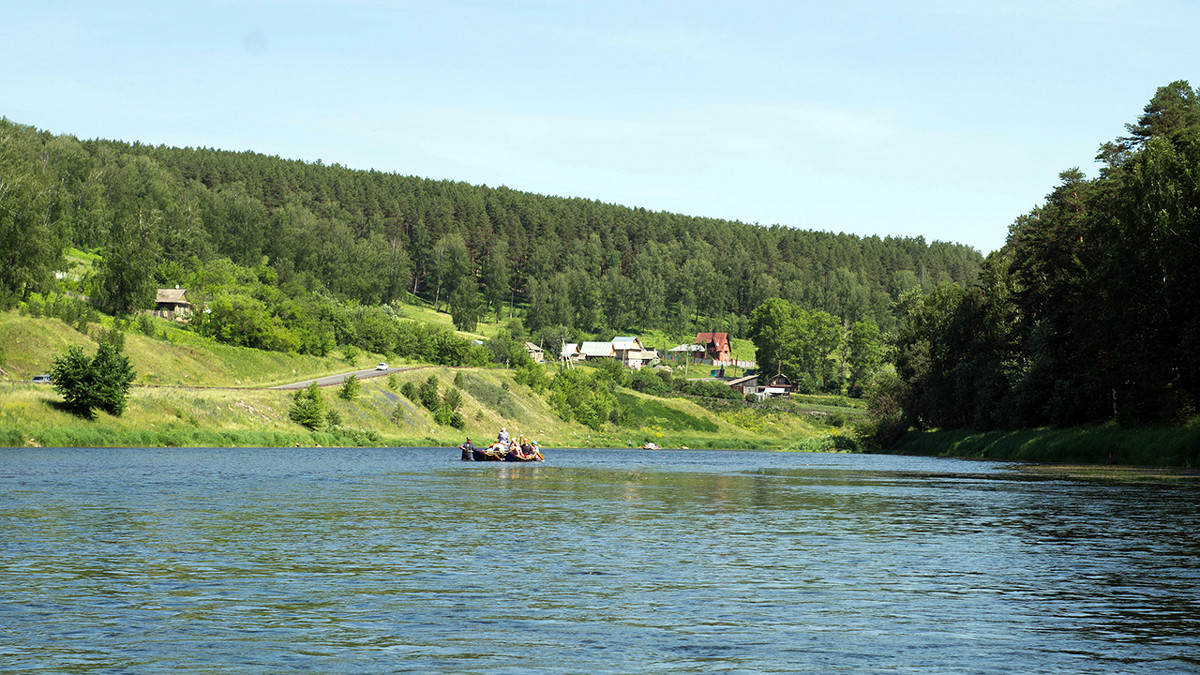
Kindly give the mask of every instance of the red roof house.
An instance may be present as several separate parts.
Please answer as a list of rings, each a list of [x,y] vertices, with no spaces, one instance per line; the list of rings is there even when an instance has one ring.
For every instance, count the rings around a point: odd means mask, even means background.
[[[704,345],[706,349],[706,358],[716,361],[728,362],[732,361],[730,344],[727,333],[698,333],[694,342],[694,344]]]

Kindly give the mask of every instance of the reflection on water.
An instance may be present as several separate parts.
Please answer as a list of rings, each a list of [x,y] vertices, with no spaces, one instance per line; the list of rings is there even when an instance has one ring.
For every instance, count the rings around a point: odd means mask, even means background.
[[[1200,668],[1200,548],[1197,486],[1189,483],[1147,485],[1023,480],[995,464],[916,458],[805,454],[559,450],[540,465],[459,463],[455,451],[440,449],[98,450],[0,449],[0,575],[0,672],[122,671],[321,672],[405,671],[428,672],[713,672],[945,671],[960,672],[1176,672]]]

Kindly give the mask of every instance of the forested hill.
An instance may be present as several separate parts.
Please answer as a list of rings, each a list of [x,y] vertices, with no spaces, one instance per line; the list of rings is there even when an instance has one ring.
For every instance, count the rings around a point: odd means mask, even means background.
[[[850,322],[871,317],[885,330],[897,324],[891,306],[905,290],[951,281],[966,285],[976,279],[983,257],[970,247],[908,238],[861,237],[655,212],[576,198],[548,197],[511,190],[295,161],[255,153],[168,147],[58,136],[3,119],[0,123],[0,256],[0,291],[10,304],[44,285],[60,265],[63,246],[99,251],[105,260],[100,295],[115,310],[151,305],[154,286],[195,283],[209,262],[225,258],[247,269],[271,267],[280,287],[321,291],[366,304],[388,303],[415,294],[460,314],[509,313],[515,303],[530,330],[553,326],[595,334],[653,328],[744,331],[748,314],[766,298],[780,297]]]

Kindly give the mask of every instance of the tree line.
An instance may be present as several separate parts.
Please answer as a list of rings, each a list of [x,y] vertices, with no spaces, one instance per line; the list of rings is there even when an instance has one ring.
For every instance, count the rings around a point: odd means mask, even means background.
[[[901,319],[892,354],[897,376],[879,389],[880,440],[885,442],[908,428],[987,429],[1051,426],[1062,427],[1115,420],[1122,425],[1174,425],[1195,417],[1200,399],[1200,93],[1183,80],[1159,88],[1135,123],[1126,124],[1128,135],[1103,144],[1098,151],[1099,175],[1088,179],[1077,167],[1063,172],[1044,204],[1014,220],[1004,248],[988,256],[975,285],[940,285],[931,292],[905,295],[897,310]]]
[[[394,306],[418,298],[452,314],[459,329],[469,329],[484,316],[520,316],[534,333],[604,335],[649,329],[722,331],[746,335],[754,308],[774,297],[851,322],[870,319],[884,331],[896,328],[895,301],[914,287],[930,291],[940,283],[968,284],[976,280],[983,258],[969,247],[914,238],[878,238],[762,226],[495,188],[284,159],[257,153],[159,146],[56,135],[0,119],[0,309],[52,288],[53,273],[63,268],[62,251],[68,246],[100,254],[87,292],[115,314],[153,305],[154,288],[180,285],[213,308],[213,334],[263,348],[317,352],[349,338],[328,309],[329,305]]]

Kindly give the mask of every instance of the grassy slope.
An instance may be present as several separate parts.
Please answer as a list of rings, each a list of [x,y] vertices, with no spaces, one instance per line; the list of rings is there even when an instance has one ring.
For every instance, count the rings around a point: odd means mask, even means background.
[[[268,386],[350,370],[352,366],[336,356],[318,357],[270,352],[224,345],[179,328],[167,321],[154,320],[160,337],[151,338],[136,332],[126,332],[125,352],[137,373],[136,385],[168,385],[249,387]],[[79,345],[87,354],[96,351],[99,328],[93,324],[89,335],[81,334],[58,319],[23,317],[12,311],[0,313],[0,362],[9,374],[8,381],[28,381],[33,375],[48,372],[55,358],[69,345]],[[379,355],[362,353],[355,363],[369,365],[380,359]]]
[[[397,373],[397,381],[418,383],[435,374],[444,393],[458,374],[463,374],[465,431],[436,425],[428,411],[386,387],[387,378],[365,379],[363,395],[350,403],[336,397],[336,387],[323,390],[327,404],[341,416],[343,429],[355,430],[338,435],[309,433],[286,417],[292,394],[262,387],[349,370],[349,364],[338,358],[279,354],[222,345],[180,329],[164,321],[156,321],[161,337],[127,333],[125,350],[138,374],[125,414],[118,419],[100,412],[96,421],[86,423],[61,409],[59,395],[49,386],[28,384],[31,375],[47,372],[54,358],[68,345],[79,345],[90,354],[97,342],[56,319],[23,317],[8,311],[0,314],[0,362],[10,375],[0,375],[0,445],[33,442],[43,445],[268,445],[317,444],[458,445],[467,434],[480,443],[490,440],[502,424],[517,435],[526,434],[551,447],[627,447],[652,441],[661,446],[784,448],[822,431],[810,418],[786,413],[751,414],[741,411],[714,413],[681,398],[660,399],[625,390],[621,395],[631,412],[625,427],[598,432],[559,419],[542,398],[513,380],[511,371],[496,369],[453,369],[425,366]],[[372,364],[380,355],[362,354],[357,363]]]
[[[1200,467],[1200,426],[1194,425],[1177,429],[1123,429],[1112,427],[1084,427],[1068,429],[1037,429],[985,432],[954,431],[908,432],[888,451],[903,454],[963,457],[1014,461],[1192,467]]]

